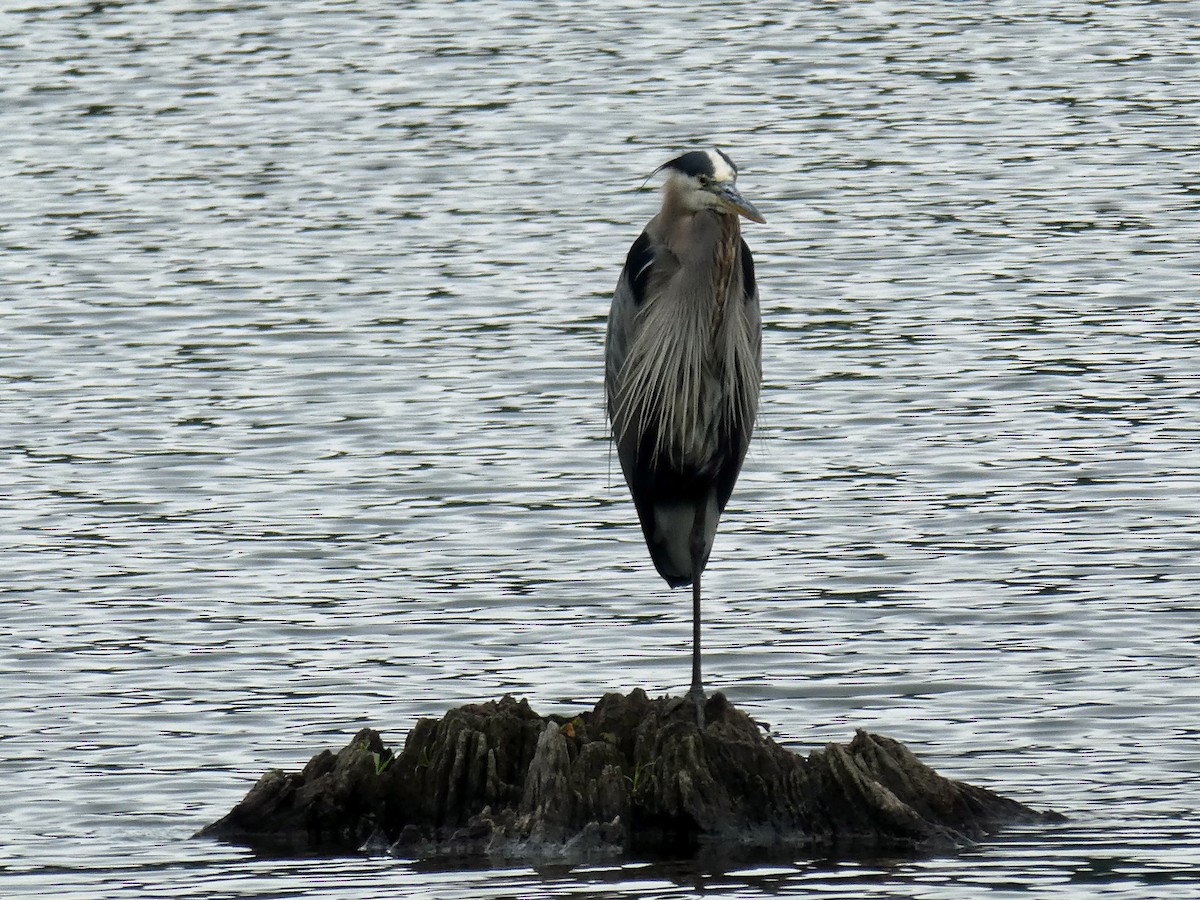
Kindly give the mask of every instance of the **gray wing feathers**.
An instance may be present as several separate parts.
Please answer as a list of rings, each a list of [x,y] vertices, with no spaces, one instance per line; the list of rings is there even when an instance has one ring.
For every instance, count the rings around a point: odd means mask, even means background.
[[[707,544],[701,566],[706,562],[720,515],[730,496],[748,446],[755,419],[761,371],[761,329],[756,286],[748,249],[742,245],[737,261],[740,277],[734,280],[722,326],[714,333],[711,323],[711,299],[680,284],[678,258],[649,238],[650,228],[632,246],[614,293],[606,338],[606,398],[621,467],[632,494],[650,553],[658,571],[673,587],[689,583],[693,577],[691,525],[699,516]]]

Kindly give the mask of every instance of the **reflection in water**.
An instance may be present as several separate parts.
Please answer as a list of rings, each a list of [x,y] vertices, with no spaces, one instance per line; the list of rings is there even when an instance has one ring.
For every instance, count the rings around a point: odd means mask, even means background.
[[[1194,708],[1198,372],[1195,317],[1195,26],[1171,6],[1068,2],[1044,9],[961,3],[929,11],[888,4],[653,9],[361,3],[351,8],[308,0],[288,6],[24,6],[0,22],[9,69],[0,116],[9,202],[0,214],[4,341],[0,350],[7,652],[0,654],[5,896],[54,891],[61,895],[263,897],[313,891],[353,898],[388,887],[439,896],[758,894],[955,897],[1023,889],[1041,895],[1193,896],[1196,891]],[[742,866],[720,871],[635,866],[435,872],[390,860],[261,860],[186,836],[228,808],[267,767],[292,767],[369,723],[396,741],[418,717],[511,690],[547,710],[588,706],[608,688],[681,691],[687,679],[688,602],[657,585],[608,447],[600,383],[603,322],[632,221],[642,223],[656,202],[638,181],[667,151],[714,142],[735,150],[771,224],[754,238],[766,325],[762,424],[709,568],[706,649],[712,680],[799,750],[867,727],[902,738],[939,770],[1072,815],[1071,824],[935,860]]]

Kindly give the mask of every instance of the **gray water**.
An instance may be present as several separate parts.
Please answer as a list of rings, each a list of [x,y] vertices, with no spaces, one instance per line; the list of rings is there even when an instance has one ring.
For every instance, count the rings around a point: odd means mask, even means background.
[[[537,897],[728,896],[913,897],[1194,897],[1200,895],[1200,691],[1194,675],[1200,627],[1200,325],[1200,103],[1200,9],[1192,2],[646,4],[326,2],[30,3],[0,12],[0,455],[3,646],[0,656],[0,894],[87,897]],[[1025,830],[951,858],[706,867],[626,865],[442,872],[401,859],[269,860],[189,835],[230,808],[267,767],[294,768],[368,724],[399,742],[417,718],[512,691],[546,712],[584,708],[609,689],[681,692],[688,678],[689,604],[654,575],[606,437],[600,380],[604,318],[624,252],[657,205],[649,172],[679,149],[722,145],[769,224],[747,226],[763,296],[765,380],[760,428],[708,568],[705,635],[708,678],[800,752],[866,727],[901,739],[942,772],[1069,815],[1069,825]]]

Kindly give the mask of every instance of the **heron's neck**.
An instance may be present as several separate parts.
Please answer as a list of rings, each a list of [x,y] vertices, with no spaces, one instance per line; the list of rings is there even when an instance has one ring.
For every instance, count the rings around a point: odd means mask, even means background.
[[[732,248],[737,248],[740,236],[740,224],[737,215],[719,212],[713,209],[696,210],[689,208],[683,197],[676,193],[668,191],[664,195],[662,207],[658,219],[661,224],[663,241],[680,260],[685,260],[692,266],[701,269],[707,264],[712,264],[727,256]]]
[[[740,284],[740,225],[737,216],[707,209],[696,212],[672,206],[667,196],[658,220],[659,237],[680,263],[674,289],[665,293],[677,313],[690,318],[698,325],[693,334],[704,344],[718,336],[725,319],[727,302],[736,284]]]

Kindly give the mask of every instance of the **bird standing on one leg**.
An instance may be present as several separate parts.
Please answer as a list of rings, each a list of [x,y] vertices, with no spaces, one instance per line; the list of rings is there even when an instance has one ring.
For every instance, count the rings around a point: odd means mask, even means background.
[[[667,173],[660,210],[631,247],[615,291],[608,322],[605,379],[608,412],[619,457],[655,568],[672,588],[691,584],[693,597],[692,683],[688,693],[703,726],[704,691],[702,686],[700,648],[700,578],[708,559],[720,515],[730,497],[748,447],[756,416],[761,377],[761,319],[752,256],[740,233],[739,215],[760,223],[766,221],[736,188],[736,167],[727,155],[719,150],[687,152],[659,168]]]

